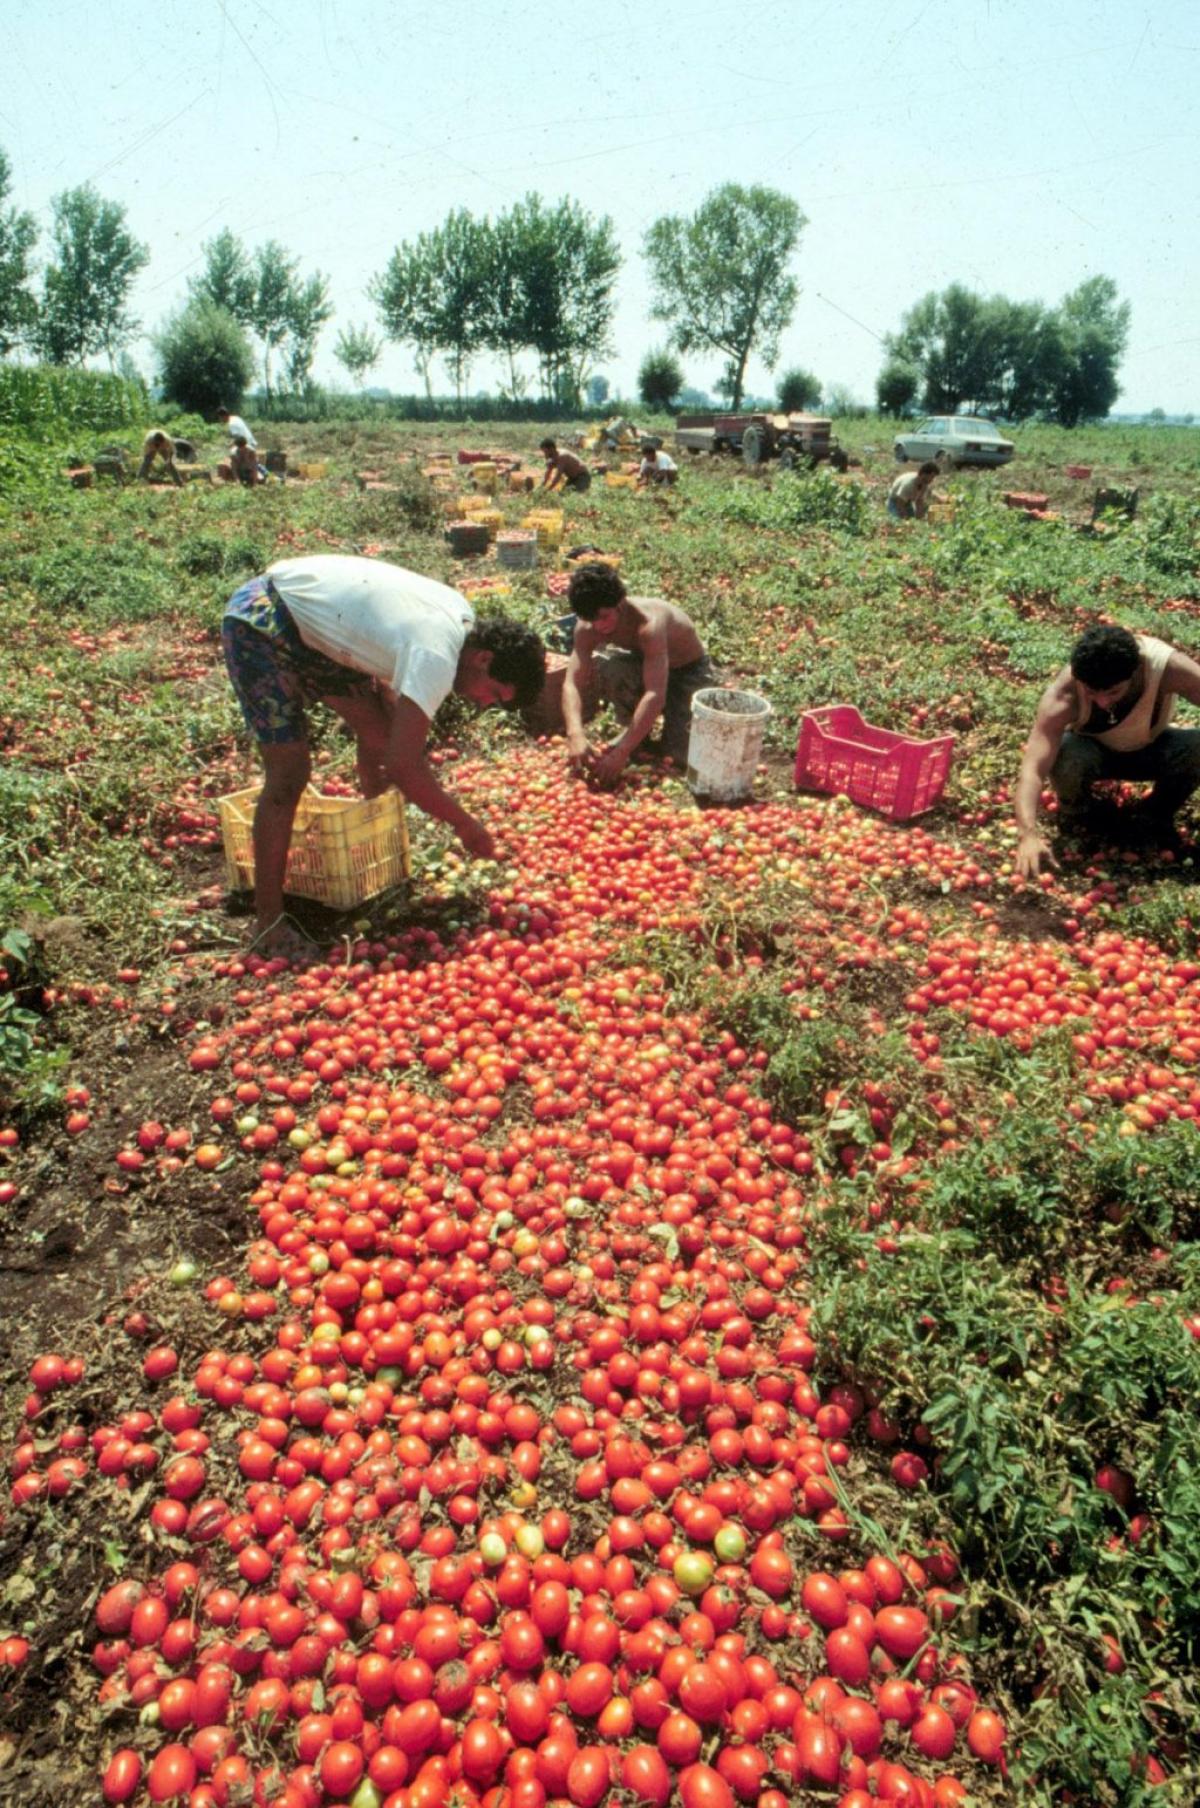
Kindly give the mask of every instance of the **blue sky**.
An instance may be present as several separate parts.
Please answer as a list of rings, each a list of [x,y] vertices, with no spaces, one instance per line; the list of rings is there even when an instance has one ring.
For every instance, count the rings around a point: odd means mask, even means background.
[[[1091,274],[1110,274],[1133,310],[1118,410],[1200,411],[1199,7],[1184,0],[1129,6],[1102,0],[739,0],[582,0],[556,6],[548,0],[162,0],[139,7],[110,0],[0,0],[0,141],[13,164],[13,200],[47,224],[51,196],[85,180],[126,207],[131,227],[152,251],[135,293],[135,312],[152,329],[181,301],[205,240],[227,225],[250,246],[272,237],[330,279],[337,315],[322,337],[316,375],[342,381],[331,351],[339,324],[375,321],[365,288],[398,242],[438,225],[453,206],[492,215],[533,189],[611,216],[624,254],[613,354],[598,365],[629,394],[643,354],[664,335],[651,319],[641,239],[659,214],[691,211],[721,181],[763,182],[791,193],[808,216],[795,267],[803,291],[780,357],[870,399],[886,333],[921,294],[949,283],[1052,302]],[[419,387],[407,353],[389,346],[374,379],[402,391]],[[688,381],[708,388],[719,372],[718,359],[685,359]],[[471,385],[485,388],[498,374],[481,359]],[[768,389],[769,373],[752,361],[750,388]],[[132,349],[147,372],[153,357],[144,339]]]

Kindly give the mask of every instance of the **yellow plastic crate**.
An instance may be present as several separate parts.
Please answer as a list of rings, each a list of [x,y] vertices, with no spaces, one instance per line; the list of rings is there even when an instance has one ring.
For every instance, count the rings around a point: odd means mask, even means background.
[[[294,822],[284,882],[284,891],[341,910],[348,910],[411,876],[411,864],[404,798],[394,788],[373,799],[326,797],[310,788],[302,795]],[[218,807],[226,861],[227,881],[231,890],[252,890],[254,885],[252,822],[261,787],[256,785],[219,798]]]
[[[605,474],[605,485],[610,488],[629,488],[633,486],[636,480],[635,476],[627,474],[610,472]]]
[[[328,473],[328,464],[325,460],[314,462],[299,462],[293,465],[292,469],[295,474],[304,479],[311,480],[317,480],[325,478]]]

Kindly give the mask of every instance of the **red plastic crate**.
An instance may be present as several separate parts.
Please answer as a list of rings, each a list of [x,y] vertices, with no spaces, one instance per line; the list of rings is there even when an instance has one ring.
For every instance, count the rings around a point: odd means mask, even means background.
[[[883,812],[893,820],[904,821],[933,807],[940,799],[947,780],[954,740],[951,734],[925,741],[868,725],[854,706],[835,705],[806,712],[802,718],[794,775],[797,788],[847,795],[854,803]]]

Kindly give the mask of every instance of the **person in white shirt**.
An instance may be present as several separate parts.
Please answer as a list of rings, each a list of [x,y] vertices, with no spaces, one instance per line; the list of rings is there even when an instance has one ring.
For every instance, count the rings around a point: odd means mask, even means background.
[[[663,451],[647,445],[644,449],[637,479],[637,487],[648,487],[652,485],[674,485],[678,479],[678,468],[674,461]]]
[[[916,471],[902,474],[896,478],[890,488],[887,500],[887,513],[897,519],[925,519],[932,499],[932,486],[939,473],[937,465],[932,461],[924,461]]]
[[[368,798],[395,784],[417,808],[452,827],[468,854],[494,859],[491,833],[444,789],[426,761],[425,746],[432,717],[451,691],[480,706],[527,707],[541,692],[545,653],[537,634],[514,620],[497,616],[477,625],[467,600],[447,585],[382,561],[345,555],[312,555],[278,562],[238,590],[227,605],[221,631],[226,666],[245,720],[263,759],[264,781],[253,822],[258,950],[292,955],[308,950],[283,914],[283,885],[294,815],[311,772],[306,705],[319,700],[334,710],[356,734],[359,784]]]
[[[216,410],[217,419],[224,424],[233,444],[243,443],[253,451],[257,450],[256,440],[244,420],[238,415],[223,407]]]

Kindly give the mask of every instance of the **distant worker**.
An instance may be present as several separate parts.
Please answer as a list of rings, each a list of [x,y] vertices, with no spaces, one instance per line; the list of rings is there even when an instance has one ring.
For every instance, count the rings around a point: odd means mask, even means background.
[[[1020,877],[1033,880],[1051,853],[1036,824],[1041,792],[1047,781],[1058,795],[1060,828],[1095,828],[1095,818],[1088,819],[1096,780],[1153,780],[1153,789],[1142,805],[1126,813],[1129,826],[1169,847],[1176,839],[1173,817],[1200,784],[1200,730],[1169,727],[1177,696],[1200,706],[1200,664],[1156,637],[1134,634],[1121,626],[1097,624],[1087,629],[1073,647],[1069,659],[1042,696],[1024,752],[1013,801],[1019,837],[1015,865]]]
[[[222,406],[216,410],[216,418],[225,425],[231,441],[234,445],[241,441],[252,450],[257,450],[256,440],[244,420],[238,415]]]
[[[637,478],[637,487],[672,486],[677,482],[679,473],[675,462],[666,452],[652,446],[644,446]]]
[[[932,499],[932,486],[939,473],[938,466],[932,461],[924,461],[915,472],[904,473],[895,479],[889,491],[886,510],[890,516],[900,519],[925,519]]]
[[[142,459],[137,475],[139,480],[148,480],[153,464],[158,460],[177,487],[182,487],[183,479],[175,465],[175,443],[171,435],[161,429],[154,429],[147,433],[143,442]]]
[[[267,482],[267,473],[259,462],[257,452],[239,438],[234,441],[228,455],[216,467],[217,476],[225,482],[238,482],[248,487]]]
[[[639,747],[670,757],[678,767],[686,766],[694,694],[721,682],[691,620],[681,608],[661,598],[630,597],[613,566],[591,561],[573,572],[567,598],[576,618],[572,649],[563,684],[562,701],[569,757],[572,768],[604,785],[614,784]],[[600,752],[591,746],[583,727],[583,697],[594,679],[600,697],[611,705],[625,729]],[[648,739],[661,717],[661,733],[656,745]]]
[[[567,489],[580,493],[588,491],[591,484],[591,473],[583,462],[571,451],[564,449],[560,450],[553,438],[546,438],[540,444],[540,449],[547,461],[541,487],[550,490]]]

